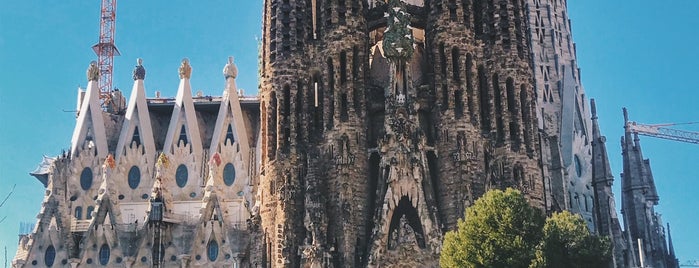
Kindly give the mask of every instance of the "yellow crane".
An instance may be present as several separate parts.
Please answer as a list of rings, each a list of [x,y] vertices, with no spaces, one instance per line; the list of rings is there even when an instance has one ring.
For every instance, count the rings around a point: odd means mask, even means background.
[[[699,132],[675,129],[670,127],[682,125],[686,125],[699,124],[699,122],[676,123],[656,124],[643,124],[628,120],[628,114],[626,108],[624,108],[625,127],[627,131],[641,135],[665,139],[690,143],[699,144]]]

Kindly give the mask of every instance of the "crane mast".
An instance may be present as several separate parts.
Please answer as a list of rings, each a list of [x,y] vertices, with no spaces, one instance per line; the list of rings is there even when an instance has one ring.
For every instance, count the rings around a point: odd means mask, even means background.
[[[91,47],[98,56],[98,65],[100,72],[99,84],[100,94],[100,99],[103,105],[110,98],[110,94],[112,90],[112,85],[113,63],[114,56],[119,56],[120,53],[115,44],[114,40],[115,34],[116,12],[117,0],[102,0],[101,5],[100,32],[99,42]]]
[[[628,114],[626,109],[624,107],[625,128],[629,131],[641,135],[665,139],[696,144],[699,144],[699,132],[697,132],[668,128],[668,127],[680,125],[699,124],[699,122],[679,123],[657,124],[643,124],[628,120]]]

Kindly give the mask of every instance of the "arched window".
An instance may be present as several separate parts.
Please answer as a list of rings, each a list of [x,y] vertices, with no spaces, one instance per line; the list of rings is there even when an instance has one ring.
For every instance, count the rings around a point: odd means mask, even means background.
[[[109,263],[110,255],[110,250],[109,246],[105,243],[100,247],[99,254],[99,263],[102,265],[106,265]]]
[[[82,211],[83,211],[81,206],[77,206],[75,209],[75,215],[74,215],[77,221],[78,220],[82,220]]]
[[[229,124],[227,129],[226,136],[224,142],[224,143],[233,144],[233,142],[235,142],[234,134],[233,133],[232,126],[233,125]]]
[[[187,145],[187,136],[186,129],[184,125],[182,125],[181,128],[178,141],[178,146],[181,142],[183,145]]]
[[[86,215],[85,219],[88,220],[92,219],[92,214],[94,210],[94,207],[92,206],[88,206],[86,211]]]
[[[134,142],[136,147],[140,145],[141,143],[140,135],[138,127],[135,127],[131,143],[133,144]]]
[[[224,166],[223,173],[223,178],[224,182],[227,186],[231,186],[234,183],[236,174],[235,168],[232,163],[228,163]]]
[[[131,189],[135,189],[139,186],[141,178],[141,176],[140,169],[136,166],[132,166],[128,174],[128,184]]]
[[[187,168],[184,164],[180,164],[176,170],[175,178],[176,180],[176,184],[181,188],[185,187],[187,183],[188,179],[188,172]]]
[[[346,83],[347,79],[347,53],[344,51],[343,50],[340,54],[340,84],[343,85]]]
[[[207,251],[208,259],[212,262],[217,260],[219,248],[218,250],[218,243],[214,240],[210,240],[207,246]]]
[[[56,253],[55,249],[53,245],[49,245],[46,249],[44,257],[45,264],[47,267],[51,267],[54,263],[56,255]]]
[[[482,131],[486,132],[490,132],[491,128],[491,117],[490,110],[491,112],[490,95],[490,91],[488,87],[488,81],[487,76],[484,65],[479,65],[478,68],[479,94],[479,103],[480,109],[481,127]],[[477,1],[473,3],[481,2]]]
[[[93,180],[93,173],[91,169],[92,168],[87,167],[85,168],[84,168],[80,176],[80,184],[83,190],[88,190],[91,188]]]
[[[578,155],[576,154],[574,157],[575,170],[577,177],[581,177],[583,172],[582,163]]]
[[[334,67],[332,58],[327,58],[328,81],[328,103],[329,117],[326,123],[326,128],[329,130],[333,129],[334,125],[334,114],[335,110],[334,103],[335,105],[334,92],[335,81],[334,72]]]

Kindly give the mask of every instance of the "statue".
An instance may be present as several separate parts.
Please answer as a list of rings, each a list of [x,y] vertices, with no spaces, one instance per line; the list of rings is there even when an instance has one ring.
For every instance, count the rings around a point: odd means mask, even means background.
[[[97,81],[99,80],[100,72],[96,61],[92,61],[91,60],[90,65],[87,70],[87,77],[88,81]]]
[[[190,79],[191,77],[192,68],[191,67],[187,58],[183,58],[181,65],[179,68],[179,75],[180,79]]]
[[[238,72],[237,68],[234,62],[234,56],[233,58],[232,56],[228,58],[228,62],[225,66],[223,70],[223,73],[226,80],[229,78],[231,78],[236,79]]]
[[[146,73],[145,69],[142,64],[142,60],[141,58],[137,58],[137,64],[134,69],[133,72],[133,79],[136,80],[141,80],[145,79],[145,75]]]

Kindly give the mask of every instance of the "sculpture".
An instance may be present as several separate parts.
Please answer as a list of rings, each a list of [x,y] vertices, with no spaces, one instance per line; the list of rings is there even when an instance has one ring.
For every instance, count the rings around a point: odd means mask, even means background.
[[[146,73],[145,69],[142,64],[142,60],[141,58],[137,58],[137,64],[134,69],[133,74],[133,79],[136,80],[141,80],[145,79],[145,75]]]
[[[181,65],[179,68],[179,75],[180,79],[190,79],[191,77],[192,68],[191,67],[187,58],[183,58]]]
[[[226,80],[229,78],[231,78],[236,79],[238,72],[237,68],[234,62],[234,56],[233,58],[232,56],[228,58],[228,62],[225,66],[223,70],[223,73]]]
[[[92,61],[91,60],[90,65],[87,70],[87,77],[88,81],[98,81],[99,79],[100,72],[96,61]]]

